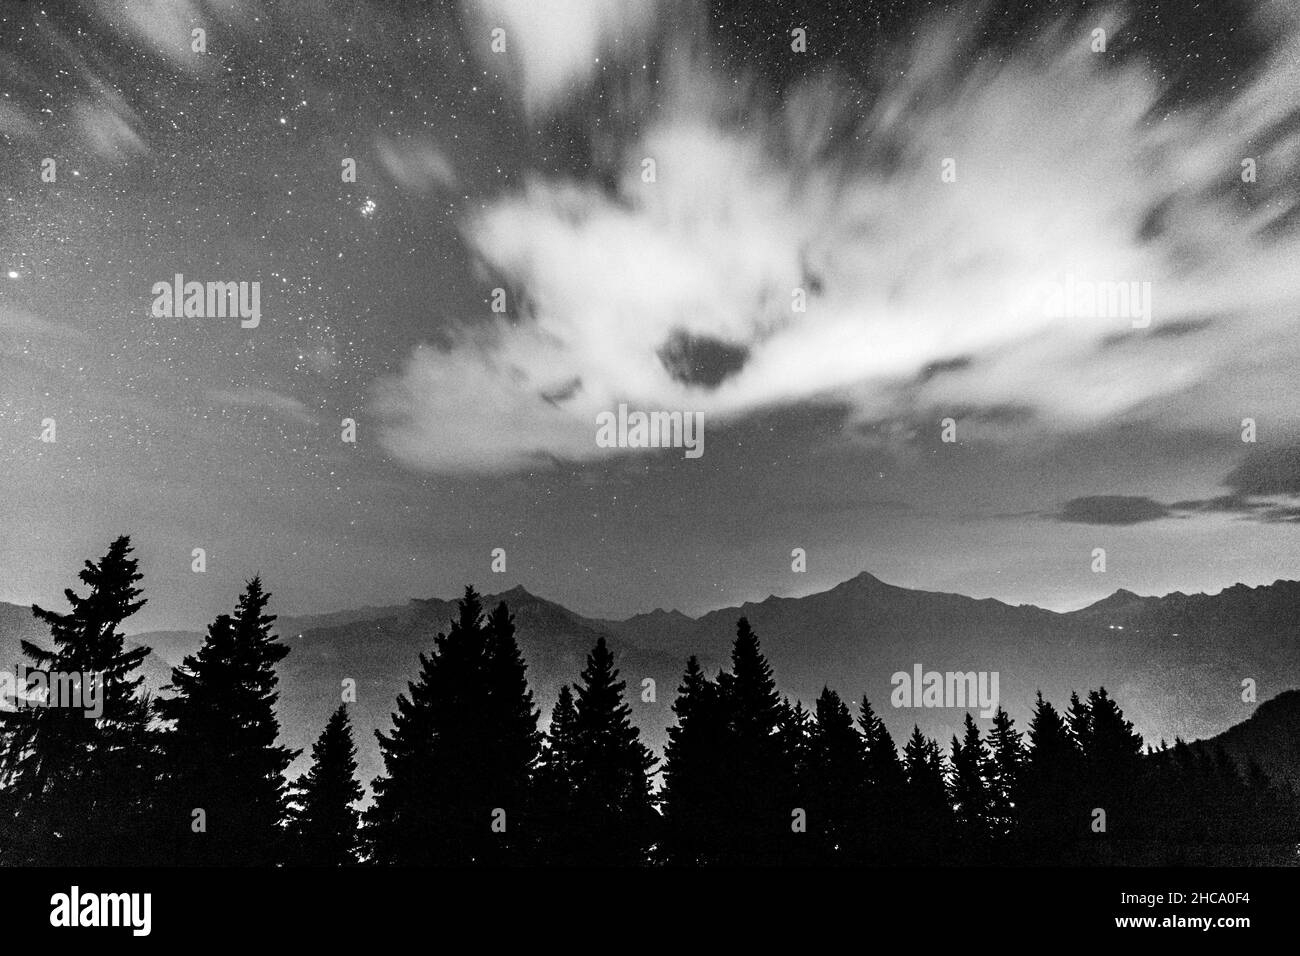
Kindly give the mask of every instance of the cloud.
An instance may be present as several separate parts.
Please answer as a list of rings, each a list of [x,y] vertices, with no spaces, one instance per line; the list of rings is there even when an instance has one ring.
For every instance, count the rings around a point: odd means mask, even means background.
[[[451,472],[499,471],[535,466],[555,458],[583,459],[596,452],[594,412],[589,429],[578,427],[572,414],[544,396],[566,393],[566,382],[515,362],[524,355],[495,356],[487,349],[450,351],[422,346],[411,356],[403,373],[378,384],[374,410],[385,420],[383,439],[389,451],[410,465]],[[546,351],[546,342],[535,342],[538,351]]]
[[[197,28],[205,29],[209,51],[220,50],[223,42],[228,44],[230,33],[239,25],[255,15],[256,5],[234,0],[209,0],[205,3],[194,0],[100,0],[96,5],[100,14],[113,29],[134,41],[140,47],[163,58],[169,65],[195,75],[215,72],[221,60],[219,56],[194,52],[192,31]]]
[[[20,107],[4,100],[0,100],[0,134],[7,138],[22,139],[28,139],[36,136],[39,127],[28,117]]]
[[[1300,521],[1300,444],[1286,444],[1278,446],[1253,448],[1221,482],[1228,490],[1226,494],[1206,499],[1177,502],[1170,507],[1188,512],[1235,514],[1265,523],[1287,523]]]
[[[1132,525],[1156,520],[1171,516],[1171,508],[1147,497],[1118,495],[1077,497],[1065,503],[1055,518],[1062,522],[1098,525]]]
[[[205,394],[210,401],[223,405],[253,410],[265,411],[304,424],[314,424],[315,418],[303,402],[269,389],[253,387],[240,388],[223,390],[208,390]]]
[[[931,22],[911,49],[879,64],[876,95],[859,108],[830,75],[807,81],[777,102],[746,94],[743,78],[724,76],[706,56],[667,57],[654,108],[607,152],[614,158],[590,180],[536,174],[462,222],[464,237],[487,271],[516,292],[512,320],[467,336],[447,349],[418,349],[399,376],[381,383],[385,444],[400,460],[429,469],[506,468],[547,458],[595,458],[593,415],[627,400],[634,408],[700,410],[712,421],[740,419],[774,407],[832,400],[849,403],[848,434],[864,434],[877,423],[968,409],[1017,409],[1008,429],[1022,441],[1034,430],[1067,435],[1127,421],[1152,421],[1180,429],[1221,426],[1225,408],[1244,409],[1285,429],[1300,424],[1288,386],[1300,357],[1300,236],[1276,228],[1299,198],[1280,183],[1300,162],[1300,132],[1285,117],[1300,91],[1300,34],[1288,20],[1278,52],[1233,98],[1170,113],[1151,71],[1093,55],[1073,26],[1043,31],[1033,46],[1000,60],[963,60],[960,23]],[[1241,157],[1266,153],[1276,178],[1258,188],[1270,202],[1242,203],[1233,188]],[[550,103],[581,70],[567,55],[523,81],[533,96]],[[1116,287],[1148,290],[1151,325],[1136,314],[1089,314]],[[450,377],[474,384],[479,401],[456,400],[441,385]],[[1049,300],[1063,288],[1104,290],[1054,310]],[[578,49],[599,41],[596,26],[580,31]],[[956,182],[940,178],[946,159],[955,160]],[[672,42],[691,47],[685,26]]]
[[[1224,479],[1224,484],[1237,496],[1300,496],[1300,444],[1292,444],[1279,447],[1263,447],[1252,450]]]
[[[1202,514],[1227,514],[1265,523],[1287,523],[1300,521],[1300,444],[1289,444],[1277,447],[1253,449],[1223,480],[1227,493],[1206,498],[1184,500],[1165,504],[1144,496],[1110,495],[1078,497],[1067,502],[1052,517],[1061,522],[1107,525],[1129,525],[1166,518]]]
[[[411,192],[425,192],[434,188],[455,189],[458,181],[454,168],[443,150],[432,139],[422,138],[399,140],[381,135],[376,142],[376,148],[381,166],[400,187]]]
[[[554,107],[565,97],[598,72],[601,54],[611,54],[621,42],[624,55],[652,26],[660,3],[656,0],[469,0],[467,5],[479,28],[470,43],[485,66],[506,70],[513,77],[527,109],[534,113]],[[506,52],[492,52],[490,41],[492,29],[505,29]]]
[[[122,160],[134,154],[148,153],[148,147],[135,131],[129,111],[107,104],[83,103],[74,109],[75,121],[86,144],[102,158],[110,160]]]
[[[13,336],[27,338],[68,338],[85,339],[85,333],[73,327],[47,319],[30,312],[0,308],[0,332],[12,334]]]
[[[33,313],[0,307],[0,358],[46,363],[57,362],[70,346],[84,346],[89,338],[83,331],[42,317]],[[0,282],[12,281],[0,277]]]

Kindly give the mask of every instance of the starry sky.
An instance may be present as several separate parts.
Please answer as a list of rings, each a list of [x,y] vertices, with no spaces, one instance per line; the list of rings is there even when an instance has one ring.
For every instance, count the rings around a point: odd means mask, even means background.
[[[687,612],[824,589],[865,569],[891,583],[1070,609],[1123,587],[1148,594],[1296,577],[1300,426],[1294,373],[1300,356],[1300,12],[1285,0],[1070,2],[503,0],[419,3],[108,0],[0,4],[0,601],[50,603],[117,533],[133,535],[150,599],[135,628],[197,628],[231,605],[243,579],[261,572],[283,615],[522,585],[588,615],[618,617],[660,606]],[[706,453],[598,447],[594,415],[619,406],[704,413]],[[1047,316],[1034,292],[1065,277],[1151,284],[1152,321]],[[186,280],[260,282],[262,321],[152,315],[153,283]],[[807,571],[792,572],[791,549],[806,549]],[[495,548],[506,549],[506,573],[489,571]],[[207,571],[192,572],[192,549],[206,549]],[[342,419],[356,420],[356,442],[341,441]],[[1107,549],[1107,572],[1092,571],[1095,547]]]

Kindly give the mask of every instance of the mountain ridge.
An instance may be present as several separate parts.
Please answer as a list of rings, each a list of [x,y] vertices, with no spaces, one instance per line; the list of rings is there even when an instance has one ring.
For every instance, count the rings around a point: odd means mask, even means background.
[[[1238,699],[1243,678],[1256,679],[1263,698],[1300,685],[1300,582],[1279,579],[1274,585],[1231,586],[1213,594],[1142,596],[1121,588],[1099,601],[1067,613],[941,591],[926,591],[891,585],[865,571],[826,590],[798,597],[769,597],[692,616],[663,608],[617,620],[585,617],[518,584],[482,598],[486,611],[504,599],[511,609],[537,704],[545,722],[561,683],[574,683],[593,644],[603,636],[617,656],[635,721],[652,747],[661,752],[687,656],[696,655],[710,676],[727,664],[738,617],[748,617],[773,667],[781,691],[810,705],[823,686],[831,686],[855,706],[865,693],[899,744],[915,725],[943,743],[959,730],[966,708],[912,709],[890,707],[893,673],[924,670],[998,673],[1001,702],[1023,730],[1036,692],[1064,708],[1070,694],[1105,685],[1148,741],[1209,739],[1242,722],[1253,710]],[[456,615],[456,598],[433,597],[326,614],[280,617],[276,628],[292,651],[281,666],[280,713],[288,746],[307,750],[350,678],[358,690],[353,716],[363,777],[368,780],[381,770],[372,732],[387,728],[397,696],[416,675],[419,658]],[[198,648],[202,632],[137,632],[129,640],[149,646],[154,635],[168,667]],[[0,604],[0,665],[13,665],[3,654],[17,618],[22,631],[40,633],[27,608]]]

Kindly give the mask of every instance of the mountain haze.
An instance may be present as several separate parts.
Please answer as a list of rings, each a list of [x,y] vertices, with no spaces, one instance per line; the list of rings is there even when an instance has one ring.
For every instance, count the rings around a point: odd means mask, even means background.
[[[1216,594],[1139,596],[1123,590],[1078,611],[1059,613],[1028,605],[892,586],[865,572],[827,591],[798,598],[773,597],[693,617],[660,609],[619,621],[587,618],[518,587],[483,598],[485,610],[504,600],[513,614],[533,693],[546,721],[560,684],[574,682],[592,645],[603,635],[615,653],[634,716],[649,745],[661,753],[686,658],[694,652],[710,675],[727,664],[737,619],[746,615],[761,641],[783,692],[809,704],[826,684],[855,705],[865,693],[900,745],[915,724],[945,745],[959,730],[965,709],[914,709],[890,707],[893,673],[912,670],[998,672],[1001,703],[1024,729],[1037,690],[1062,707],[1071,693],[1105,685],[1148,742],[1206,739],[1249,718],[1255,706],[1241,700],[1242,680],[1255,679],[1261,701],[1300,684],[1300,582],[1282,581],[1259,587],[1236,585]],[[353,714],[363,780],[381,771],[373,731],[387,728],[397,695],[416,674],[419,657],[456,614],[455,598],[413,599],[406,605],[279,619],[277,629],[292,651],[281,666],[280,712],[287,745],[307,749],[340,699],[342,681],[351,678],[358,688]],[[153,691],[165,683],[166,669],[199,646],[203,636],[195,631],[134,634],[132,642],[155,647],[146,676]],[[0,604],[0,665],[13,666],[19,636],[41,640],[42,632],[26,608]],[[643,679],[654,680],[655,700],[642,701]]]

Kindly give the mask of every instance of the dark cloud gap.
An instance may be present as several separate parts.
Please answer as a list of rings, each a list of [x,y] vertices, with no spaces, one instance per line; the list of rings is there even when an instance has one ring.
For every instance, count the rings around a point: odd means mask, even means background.
[[[1109,0],[993,0],[978,15],[966,0],[882,0],[868,5],[856,0],[710,0],[709,29],[727,68],[738,73],[758,73],[778,93],[831,67],[862,86],[871,84],[871,61],[915,35],[918,21],[928,16],[954,14],[966,25],[967,61],[999,60],[1036,39],[1046,27],[1064,18],[1083,30],[1115,7]],[[1260,65],[1274,38],[1241,26],[1250,23],[1256,6],[1248,0],[1225,0],[1196,7],[1196,16],[1186,15],[1187,0],[1138,0],[1125,9],[1132,14],[1125,27],[1112,35],[1107,51],[1118,65],[1140,59],[1165,79],[1162,110],[1229,95]],[[802,57],[789,56],[790,26],[802,24],[809,30],[808,52]]]
[[[923,384],[937,377],[948,373],[967,370],[973,365],[974,359],[969,356],[960,356],[927,365],[917,374],[916,384]]]
[[[572,398],[582,390],[582,382],[581,377],[575,376],[573,379],[554,389],[542,393],[541,398],[550,404],[558,406]]]
[[[982,424],[1010,426],[1015,425],[1029,425],[1037,416],[1035,410],[1027,405],[1008,403],[1000,403],[982,406],[966,405],[955,406],[948,414],[956,420]]]
[[[742,370],[751,353],[747,346],[726,342],[710,336],[696,335],[684,330],[677,330],[657,352],[660,362],[674,380],[686,385],[713,389]]]
[[[1208,330],[1218,321],[1222,320],[1222,316],[1173,320],[1156,323],[1147,329],[1122,331],[1108,335],[1100,340],[1100,348],[1105,349],[1148,339],[1179,339]]]
[[[1167,229],[1170,209],[1174,201],[1172,197],[1167,197],[1151,207],[1143,217],[1138,226],[1136,233],[1138,240],[1145,243],[1154,242],[1163,236]]]

